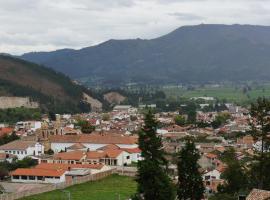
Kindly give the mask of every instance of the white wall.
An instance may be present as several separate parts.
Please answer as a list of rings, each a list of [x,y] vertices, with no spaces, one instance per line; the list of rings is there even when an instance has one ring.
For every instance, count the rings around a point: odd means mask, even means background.
[[[72,145],[76,143],[51,143],[51,149],[56,153],[61,151],[62,149],[64,152],[65,148],[72,146]]]
[[[127,165],[131,164],[132,160],[131,155],[128,153],[124,151],[116,158],[117,160],[117,165],[119,166],[123,166],[124,164],[128,164]],[[129,159],[127,158],[128,156],[129,158]]]
[[[207,181],[209,181],[215,179],[220,179],[220,177],[221,173],[217,170],[211,170],[213,171],[209,171],[209,172],[204,174],[203,176],[203,180],[206,180],[205,178],[207,177],[205,176],[210,176],[210,179],[207,179]],[[211,178],[213,177],[214,177],[216,178]]]
[[[11,154],[17,156],[18,159],[21,160],[26,157],[28,156],[39,155],[44,154],[44,146],[39,143],[36,143],[33,147],[29,147],[25,150],[11,150],[13,149],[3,151],[3,152]]]
[[[45,180],[37,180],[37,177],[35,177],[35,180],[29,180],[29,177],[26,178],[28,178],[27,180],[21,179],[21,177],[20,175],[20,179],[14,179],[12,175],[11,177],[11,181],[14,182],[29,183],[56,183],[65,182],[65,175],[64,173],[61,177],[60,175],[60,179],[56,179],[55,177],[51,178],[45,178]]]
[[[130,154],[132,162],[139,162],[137,161],[142,160],[141,153],[133,153],[131,154]]]

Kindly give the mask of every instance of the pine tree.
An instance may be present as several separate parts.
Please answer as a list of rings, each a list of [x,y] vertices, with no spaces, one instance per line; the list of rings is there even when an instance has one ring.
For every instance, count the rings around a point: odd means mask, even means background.
[[[257,102],[252,104],[250,111],[251,119],[250,123],[252,130],[252,135],[255,140],[260,142],[260,149],[257,149],[254,156],[251,171],[251,179],[254,185],[253,186],[260,189],[264,189],[268,190],[270,189],[270,185],[269,183],[270,177],[268,169],[270,163],[269,161],[270,155],[269,151],[270,147],[270,140],[269,136],[270,128],[270,101],[265,98],[258,98]]]
[[[195,200],[199,200],[203,198],[204,188],[202,178],[199,169],[198,161],[200,157],[200,155],[198,151],[195,147],[195,145],[193,141],[187,140],[187,141],[184,148],[179,152],[178,159],[177,168],[178,166],[178,184],[177,191],[178,199],[181,200],[188,200],[186,199]]]
[[[219,193],[225,193],[238,196],[240,191],[241,192],[246,191],[248,186],[247,183],[248,183],[247,174],[239,160],[237,158],[236,153],[234,147],[229,149],[223,153],[222,157],[222,161],[226,163],[228,165],[227,166],[224,172],[222,173],[221,178],[225,180],[224,184],[219,186],[218,189]]]
[[[162,143],[161,138],[157,135],[156,131],[157,127],[157,123],[150,109],[145,115],[145,124],[139,134],[139,147],[142,151],[141,156],[142,154],[143,160],[138,162],[138,175],[137,179],[138,185],[138,195],[134,199],[157,200],[173,200],[175,196],[170,179],[168,176],[166,171],[167,167],[167,162],[165,158],[165,153],[162,147]]]

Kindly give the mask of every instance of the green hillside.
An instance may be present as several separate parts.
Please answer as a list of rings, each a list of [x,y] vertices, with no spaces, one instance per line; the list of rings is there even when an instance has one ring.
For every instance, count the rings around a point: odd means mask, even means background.
[[[41,110],[48,111],[48,110],[60,113],[67,112],[77,112],[88,111],[91,105],[86,105],[82,100],[83,92],[92,95],[90,91],[83,87],[72,82],[72,80],[66,76],[61,73],[55,71],[51,69],[19,59],[8,56],[0,55],[0,96],[13,96],[24,97],[29,96],[31,100],[40,102]]]

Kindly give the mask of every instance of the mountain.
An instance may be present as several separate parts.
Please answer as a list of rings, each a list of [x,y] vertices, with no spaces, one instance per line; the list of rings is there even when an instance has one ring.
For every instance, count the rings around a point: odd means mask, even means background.
[[[93,95],[90,91],[83,87],[75,83],[69,78],[61,73],[55,71],[33,63],[12,57],[4,55],[0,55],[0,96],[19,97],[29,97],[33,101],[38,102],[42,109],[48,111],[53,111],[58,113],[71,112],[80,112],[89,110],[89,105],[84,101],[83,97],[86,95]]]
[[[95,46],[84,48],[79,50],[65,49],[49,52],[41,52],[27,53],[21,56],[23,59],[44,65],[66,74],[76,79],[81,80],[89,84],[118,85],[129,83],[155,84],[176,83],[203,83],[229,81],[266,80],[270,80],[270,27],[266,26],[240,25],[213,25],[201,24],[203,25],[181,27],[170,33],[159,38],[148,40],[137,39],[131,40],[110,40]]]

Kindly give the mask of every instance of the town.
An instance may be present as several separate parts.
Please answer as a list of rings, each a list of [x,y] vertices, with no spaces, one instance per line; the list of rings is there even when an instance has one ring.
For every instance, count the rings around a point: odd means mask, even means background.
[[[270,13],[270,1],[262,0],[10,0],[0,1],[0,200],[224,200],[270,200]]]
[[[29,184],[29,194],[34,194],[44,184],[52,184],[71,183],[75,181],[86,180],[92,176],[106,172],[135,177],[137,172],[137,162],[143,159],[138,143],[138,133],[144,125],[144,114],[148,109],[155,110],[156,104],[142,105],[137,108],[130,105],[116,105],[111,112],[94,112],[78,114],[43,114],[40,121],[19,121],[13,124],[2,123],[0,128],[1,142],[0,151],[1,165],[1,184],[4,194],[12,194],[22,190],[25,196],[27,189],[25,183]],[[162,143],[168,162],[169,176],[177,183],[177,155],[185,145],[186,139],[190,138],[194,141],[201,158],[198,160],[199,168],[205,189],[204,193],[205,197],[210,197],[218,192],[218,187],[226,182],[222,175],[228,166],[223,158],[224,152],[233,148],[239,162],[244,162],[252,157],[255,151],[261,151],[261,140],[255,140],[250,133],[251,129],[250,122],[251,117],[248,109],[234,104],[225,103],[218,111],[205,111],[205,107],[210,104],[200,104],[195,114],[195,120],[191,121],[189,114],[181,114],[181,109],[171,112],[155,112],[155,117],[158,122],[157,134],[162,139]],[[201,97],[195,100],[213,101],[214,98],[207,98]],[[26,164],[20,166],[20,162]]]

